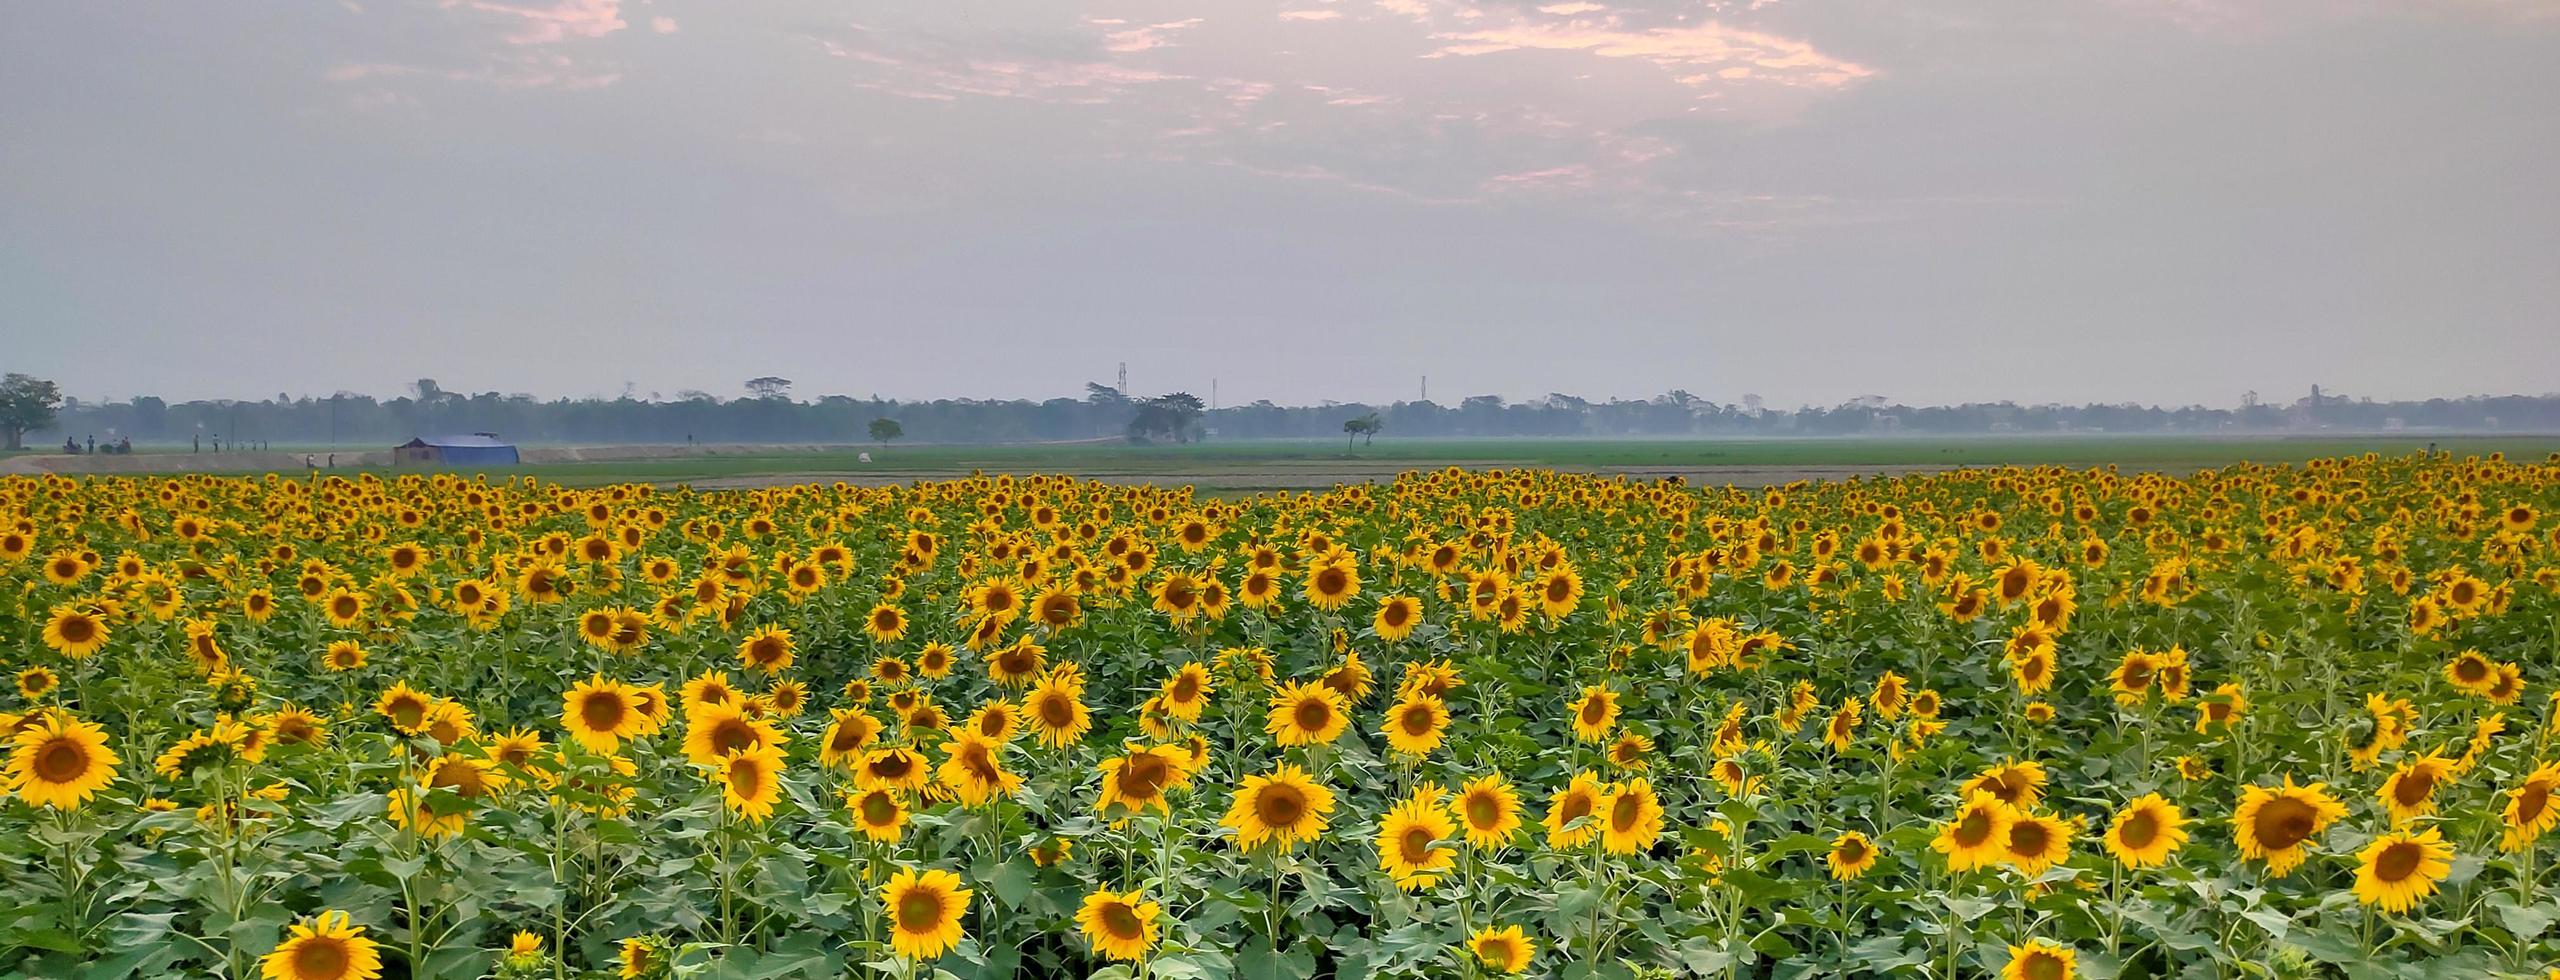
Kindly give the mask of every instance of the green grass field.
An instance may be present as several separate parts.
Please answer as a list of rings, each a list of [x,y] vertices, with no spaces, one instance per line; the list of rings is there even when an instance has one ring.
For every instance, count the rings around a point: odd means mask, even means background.
[[[1299,486],[1332,478],[1383,478],[1397,470],[1446,466],[1527,466],[1601,470],[1702,470],[1706,480],[1718,469],[2020,465],[2117,466],[2182,471],[2247,461],[2287,462],[2364,453],[2405,454],[2430,446],[2459,455],[2503,452],[2514,458],[2537,458],[2560,450],[2560,436],[2316,437],[1983,436],[1965,437],[1654,440],[1509,439],[1385,440],[1347,452],[1339,441],[1266,441],[1142,447],[1119,445],[994,446],[891,446],[863,464],[854,450],[541,464],[488,471],[534,475],[570,484],[727,482],[761,478],[857,479],[874,482],[946,477],[971,473],[1068,473],[1087,477],[1205,482],[1246,489]]]
[[[1099,479],[1192,483],[1229,492],[1326,486],[1338,481],[1387,479],[1400,470],[1446,466],[1489,467],[1525,466],[1684,475],[1701,482],[1722,482],[1720,474],[1760,483],[1805,477],[1844,476],[1863,470],[2001,465],[2117,466],[2182,472],[2245,461],[2284,462],[2376,452],[2394,456],[2434,447],[2458,455],[2505,453],[2512,458],[2537,458],[2560,451],[2560,435],[2427,435],[2197,436],[2020,435],[2016,436],[1675,439],[1496,438],[1492,439],[1385,439],[1348,451],[1339,440],[1249,441],[1141,447],[1115,443],[983,446],[889,446],[864,464],[857,449],[754,452],[468,468],[490,476],[531,475],[576,486],[631,482],[725,486],[842,479],[873,483],[943,478],[973,473],[1064,473]],[[370,467],[337,472],[417,472]]]

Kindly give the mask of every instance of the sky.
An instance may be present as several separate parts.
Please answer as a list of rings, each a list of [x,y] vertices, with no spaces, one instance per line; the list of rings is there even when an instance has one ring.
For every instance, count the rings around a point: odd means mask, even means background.
[[[1670,390],[1786,408],[1876,395],[1913,405],[1988,400],[2228,405],[2309,390],[2403,399],[2560,389],[2560,0],[901,0],[324,0],[139,3],[27,0],[0,22],[0,367],[55,379],[81,399],[400,393],[411,381],[544,397],[738,395],[748,377],[786,376],[797,396],[1054,398],[1128,368],[1131,389],[1301,404],[1477,395],[1644,397]]]

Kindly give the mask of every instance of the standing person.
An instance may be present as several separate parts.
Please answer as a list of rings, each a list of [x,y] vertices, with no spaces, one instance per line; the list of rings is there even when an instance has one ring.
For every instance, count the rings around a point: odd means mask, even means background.
[[[200,453],[202,450],[202,437],[200,433],[191,437],[191,453]]]
[[[87,453],[92,455],[96,454],[97,444],[94,434],[87,436]]]

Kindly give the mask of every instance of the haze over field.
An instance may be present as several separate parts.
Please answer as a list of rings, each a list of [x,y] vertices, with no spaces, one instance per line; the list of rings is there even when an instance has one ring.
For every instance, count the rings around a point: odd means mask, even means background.
[[[1428,373],[1433,397],[1759,393],[1780,406],[1880,395],[1913,404],[1991,400],[2234,405],[2246,389],[2289,398],[2316,383],[2378,398],[2547,391],[2560,356],[2559,3],[2546,0],[1924,0],[1657,2],[975,0],[877,5],[606,0],[354,0],[335,4],[15,4],[0,38],[0,327],[9,363],[84,399],[394,392],[420,376],[481,390],[664,396],[779,372],[803,395],[1070,397],[1126,360],[1136,392],[1219,387],[1223,402],[1411,399]]]

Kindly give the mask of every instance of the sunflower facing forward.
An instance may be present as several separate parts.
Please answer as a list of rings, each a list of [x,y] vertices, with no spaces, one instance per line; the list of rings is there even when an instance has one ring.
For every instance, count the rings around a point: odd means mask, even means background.
[[[2186,840],[2185,820],[2179,809],[2156,792],[2131,801],[2119,812],[2103,838],[2103,847],[2126,867],[2137,869],[2165,864]]]
[[[1247,775],[1220,823],[1236,831],[1239,844],[1250,851],[1270,842],[1286,853],[1302,841],[1311,841],[1321,834],[1336,803],[1330,790],[1312,781],[1304,770],[1285,762],[1270,774]]]
[[[377,943],[363,935],[365,928],[352,924],[348,913],[330,910],[291,927],[287,939],[261,960],[266,980],[372,980],[381,976],[381,963]]]
[[[1516,925],[1498,929],[1488,925],[1469,937],[1468,946],[1478,962],[1487,968],[1510,974],[1518,974],[1525,971],[1535,952],[1534,942],[1527,937],[1522,927]]]
[[[784,768],[784,759],[780,749],[771,745],[758,745],[721,757],[713,776],[721,786],[722,801],[729,810],[752,823],[760,823],[770,817],[781,794],[781,778]]]
[[[2244,858],[2266,861],[2269,876],[2283,878],[2307,859],[2307,845],[2347,812],[2345,806],[2328,794],[2324,783],[2297,785],[2289,774],[2278,788],[2259,785],[2245,786],[2232,818],[2235,841]]]
[[[1831,877],[1843,881],[1853,880],[1863,875],[1876,864],[1878,853],[1870,839],[1859,831],[1847,831],[1835,838],[1825,860]]]
[[[16,733],[6,775],[7,789],[30,804],[64,810],[76,809],[113,780],[120,758],[107,747],[108,735],[100,726],[54,711],[43,724],[27,727]]]
[[[2009,805],[1986,793],[1974,793],[1961,805],[1953,817],[1940,826],[1931,846],[1945,857],[1950,871],[1959,872],[1992,865],[2001,861],[2015,812]]]
[[[1494,773],[1469,781],[1448,804],[1452,813],[1461,821],[1468,844],[1479,848],[1493,848],[1506,844],[1522,825],[1518,795],[1500,773]]]
[[[1437,845],[1455,835],[1458,827],[1440,805],[1441,789],[1427,785],[1396,805],[1381,819],[1376,843],[1380,867],[1402,891],[1419,891],[1431,887],[1456,866],[1456,851]]]
[[[1111,960],[1134,961],[1144,958],[1158,943],[1161,910],[1156,902],[1143,900],[1141,892],[1134,890],[1117,894],[1107,889],[1098,889],[1085,898],[1077,914],[1077,921],[1084,936],[1099,955]]]
[[[2032,939],[2022,945],[2009,946],[2011,958],[2001,974],[2002,980],[2072,980],[2076,975],[2076,951],[2039,939]]]
[[[961,924],[973,891],[960,887],[961,879],[951,872],[937,869],[918,872],[911,868],[902,868],[880,889],[882,907],[891,928],[891,943],[897,954],[922,960],[936,958],[960,942],[965,933]]]
[[[2450,872],[2454,851],[2432,826],[2417,834],[2399,830],[2377,837],[2357,854],[2357,868],[2352,892],[2364,905],[2378,905],[2391,914],[2405,914],[2421,899],[2433,894]]]
[[[1283,746],[1331,743],[1347,728],[1349,719],[1347,701],[1342,693],[1320,682],[1286,684],[1270,697],[1265,729]]]

